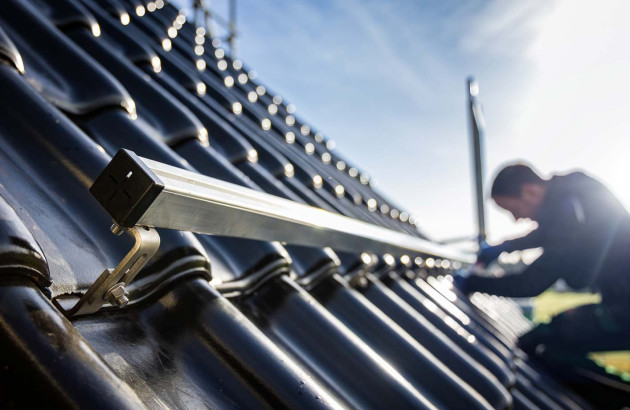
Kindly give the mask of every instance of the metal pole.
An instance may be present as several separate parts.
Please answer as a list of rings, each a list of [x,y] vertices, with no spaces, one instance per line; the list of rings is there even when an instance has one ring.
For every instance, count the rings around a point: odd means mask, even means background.
[[[229,5],[229,40],[228,38],[229,43],[231,56],[234,58],[236,57],[236,26],[236,0],[230,0]]]
[[[475,185],[476,191],[476,199],[478,234],[477,238],[480,245],[486,238],[484,198],[483,177],[484,177],[483,162],[483,138],[485,123],[482,112],[481,106],[477,100],[479,90],[478,85],[472,76],[467,79],[468,91],[469,115],[473,155]]]

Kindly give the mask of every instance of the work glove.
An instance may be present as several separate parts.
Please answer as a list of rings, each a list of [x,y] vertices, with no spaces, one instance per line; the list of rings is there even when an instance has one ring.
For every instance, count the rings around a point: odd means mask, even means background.
[[[504,252],[508,251],[507,246],[503,243],[499,245],[493,246],[488,245],[486,242],[482,242],[480,246],[479,252],[477,256],[477,263],[483,266],[487,266],[494,261]]]
[[[470,277],[470,272],[466,270],[461,270],[453,274],[453,286],[457,289],[464,294],[467,294],[467,282],[469,275]]]

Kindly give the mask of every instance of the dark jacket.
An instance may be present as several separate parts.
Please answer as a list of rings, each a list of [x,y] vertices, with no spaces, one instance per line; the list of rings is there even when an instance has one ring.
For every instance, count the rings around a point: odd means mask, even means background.
[[[498,278],[471,276],[466,283],[466,290],[470,292],[477,291],[512,297],[536,296],[561,278],[574,289],[588,288],[601,293],[603,303],[613,305],[630,304],[630,215],[609,189],[596,180],[579,171],[565,176],[555,176],[548,181],[545,196],[537,215],[538,227],[527,236],[504,242],[505,250],[509,252],[540,247],[544,250],[543,254],[522,273]]]

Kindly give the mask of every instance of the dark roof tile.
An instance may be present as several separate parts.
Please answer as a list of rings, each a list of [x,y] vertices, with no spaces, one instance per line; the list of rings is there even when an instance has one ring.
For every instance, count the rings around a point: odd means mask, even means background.
[[[0,62],[9,64],[16,68],[20,73],[24,73],[24,66],[22,58],[18,50],[13,42],[2,28],[0,25]]]
[[[15,0],[0,2],[0,19],[2,26],[18,48],[26,66],[26,77],[33,86],[52,103],[64,111],[74,114],[86,114],[106,106],[123,107],[132,111],[131,98],[117,80],[98,65],[93,63],[90,58],[45,19],[29,4]]]
[[[24,225],[22,221],[11,206],[0,195],[0,275],[4,277],[8,275],[22,275],[27,277],[43,288],[50,286],[51,282],[46,260],[42,250],[30,232]]]

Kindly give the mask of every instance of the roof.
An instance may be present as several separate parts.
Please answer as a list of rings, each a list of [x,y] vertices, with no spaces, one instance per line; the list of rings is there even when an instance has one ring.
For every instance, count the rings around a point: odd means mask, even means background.
[[[423,238],[412,217],[377,192],[357,168],[327,148],[325,141],[247,74],[240,61],[231,59],[203,33],[197,32],[173,6],[161,2],[72,0],[0,1],[0,256],[0,336],[4,342],[1,397],[14,406],[44,402],[81,407],[274,408],[360,407],[364,408],[431,407],[506,408],[510,405],[575,408],[587,405],[519,354],[514,341],[529,325],[511,301],[485,299],[488,309],[511,314],[512,322],[496,321],[453,292],[445,278],[456,267],[452,260],[423,260],[420,254],[400,261],[269,242],[160,230],[161,243],[158,252],[128,289],[131,302],[124,309],[107,308],[88,316],[66,318],[62,313],[107,269],[115,267],[133,245],[130,237],[110,234],[111,219],[87,190],[119,149],[129,149],[144,157]]]

